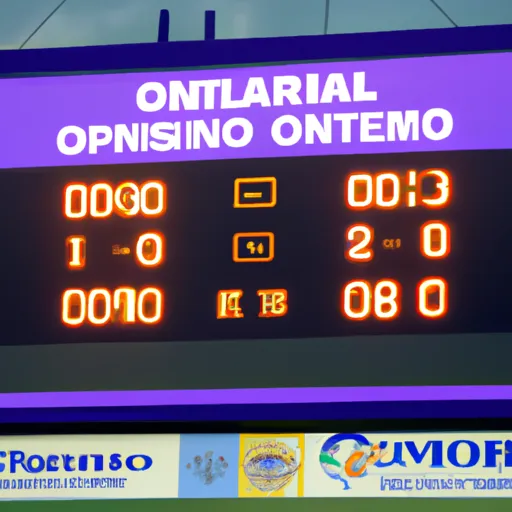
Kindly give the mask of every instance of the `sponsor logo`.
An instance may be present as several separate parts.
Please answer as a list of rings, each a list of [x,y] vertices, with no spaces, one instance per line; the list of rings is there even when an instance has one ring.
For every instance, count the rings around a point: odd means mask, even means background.
[[[91,471],[96,472],[116,472],[124,469],[131,472],[147,471],[152,467],[153,461],[149,455],[143,454],[136,454],[124,455],[119,453],[103,454],[51,454],[29,453],[19,450],[0,451],[0,473],[18,474],[23,473],[36,474],[44,472],[53,473],[62,473],[85,472]]]
[[[425,470],[432,469],[444,469],[456,471],[469,468],[484,469],[494,468],[500,471],[504,468],[512,467],[512,440],[502,440],[496,439],[477,441],[463,438],[450,441],[439,439],[429,439],[425,436],[421,441],[405,440],[391,442],[384,440],[376,443],[369,440],[366,436],[359,434],[335,434],[326,440],[320,450],[319,461],[326,475],[341,482],[346,490],[350,489],[349,480],[355,478],[367,477],[370,466],[377,473],[384,474],[383,470],[394,467],[408,468],[412,466],[418,466]]]

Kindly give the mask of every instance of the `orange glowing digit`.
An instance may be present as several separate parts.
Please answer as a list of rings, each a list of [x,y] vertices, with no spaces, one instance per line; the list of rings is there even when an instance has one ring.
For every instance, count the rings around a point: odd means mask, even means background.
[[[163,303],[162,291],[157,288],[151,287],[142,290],[138,297],[137,306],[137,315],[140,322],[146,324],[153,324],[157,323],[162,319]]]
[[[111,185],[107,183],[95,183],[90,190],[90,216],[94,218],[106,218],[113,214],[113,190]]]
[[[439,318],[445,315],[448,310],[448,285],[445,279],[438,277],[431,277],[423,279],[418,285],[417,290],[417,307],[419,315],[429,318]],[[431,300],[432,296],[437,296],[439,300]]]
[[[86,301],[86,291],[79,289],[70,289],[65,291],[62,297],[62,322],[66,325],[73,327],[81,325],[85,321],[87,310]]]
[[[243,308],[242,310],[241,300],[244,294],[243,290],[237,289],[232,289],[228,290],[219,290],[217,294],[217,311],[216,315],[217,319],[239,319],[244,317]]]
[[[130,182],[124,182],[117,186],[114,195],[114,201],[116,209],[121,216],[132,217],[138,214],[140,210],[140,193],[139,188],[136,183]]]
[[[346,252],[346,259],[350,261],[361,262],[370,261],[373,257],[374,253],[371,247],[374,237],[374,233],[373,228],[365,224],[357,224],[349,227],[346,232],[346,242],[355,242]]]
[[[407,198],[406,203],[408,207],[415,207],[416,205],[417,187],[416,189],[417,175],[417,170],[409,170],[407,173],[407,177],[406,179],[408,191],[407,192]]]
[[[367,173],[354,173],[349,175],[346,181],[345,190],[345,198],[346,206],[352,210],[365,210],[372,207],[376,207],[382,209],[393,209],[399,206],[401,195],[401,186],[399,176],[395,173],[386,171],[379,173],[374,176]]]
[[[438,208],[442,208],[448,205],[451,199],[451,178],[449,174],[446,170],[438,169],[430,169],[423,171],[420,175],[420,181],[428,177],[436,177],[436,182],[435,187],[438,191],[434,196],[421,199],[421,203],[428,208],[434,209]]]
[[[134,217],[140,213],[147,217],[157,217],[163,214],[167,209],[166,196],[166,189],[164,183],[159,181],[147,181],[140,186],[134,182],[126,181],[115,187],[105,182],[96,183],[89,187],[81,183],[71,183],[66,186],[64,192],[64,216],[69,219],[82,219],[89,215],[94,218],[107,218],[115,211],[118,215],[126,217]]]
[[[97,288],[90,291],[88,298],[87,317],[89,322],[94,325],[99,326],[104,325],[110,321],[112,316],[112,300],[110,292],[106,289],[101,288]],[[103,309],[103,314],[101,314],[101,309]],[[103,307],[99,307],[101,303]]]
[[[136,252],[137,262],[144,267],[153,267],[162,263],[164,256],[164,238],[162,234],[154,232],[150,232],[144,234],[139,237],[136,246]]]
[[[401,308],[400,285],[396,281],[387,279],[379,281],[376,283],[374,291],[374,316],[381,320],[390,320],[398,316]]]
[[[451,251],[450,230],[448,225],[441,221],[430,221],[423,225],[420,230],[420,249],[423,256],[429,259],[439,259],[447,257]]]
[[[64,194],[64,216],[69,219],[82,219],[87,215],[88,205],[88,190],[86,185],[81,183],[70,183],[65,187]]]
[[[140,192],[140,206],[142,214],[148,217],[157,217],[163,214],[166,210],[167,205],[166,202],[166,194],[165,185],[159,181],[149,181],[142,185]]]
[[[66,245],[68,253],[66,259],[67,265],[69,269],[81,269],[85,267],[85,263],[86,259],[85,251],[86,241],[85,236],[79,235],[74,235],[76,236],[71,236],[66,239]]]
[[[344,288],[342,294],[342,312],[344,316],[351,320],[359,321],[367,319],[371,314],[380,320],[390,320],[395,318],[400,314],[401,308],[401,289],[399,283],[390,279],[384,279],[378,281],[373,289],[369,282],[362,280],[350,281]]]
[[[136,319],[136,291],[134,288],[126,287],[118,288],[114,291],[113,304],[114,312],[119,313],[118,320],[123,323],[135,323]]]
[[[163,317],[164,297],[163,291],[154,287],[141,288],[138,293],[135,289],[128,287],[119,287],[112,292],[103,288],[94,288],[88,292],[80,289],[68,289],[62,295],[61,318],[63,324],[70,327],[77,327],[83,325],[86,321],[95,326],[103,326],[110,322],[115,322],[117,314],[121,312],[123,317],[119,320],[123,323],[130,323],[155,324],[161,321]]]
[[[355,320],[359,321],[367,319],[370,315],[371,311],[371,290],[370,285],[367,281],[361,280],[349,282],[345,287],[342,296],[342,311],[345,316],[351,320]],[[358,307],[353,303],[357,300],[359,303]]]
[[[395,208],[399,205],[400,197],[400,182],[399,178],[396,174],[388,172],[377,174],[375,181],[375,191],[376,195],[375,200],[375,205],[382,209],[391,209]],[[391,186],[391,194],[386,194],[387,190],[386,184]]]
[[[347,208],[354,210],[364,210],[370,208],[373,204],[373,179],[371,175],[367,173],[353,173],[348,176],[345,187],[345,199]]]

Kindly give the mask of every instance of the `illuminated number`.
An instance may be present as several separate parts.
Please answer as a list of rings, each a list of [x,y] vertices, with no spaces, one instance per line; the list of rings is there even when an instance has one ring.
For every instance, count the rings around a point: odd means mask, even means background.
[[[137,315],[141,323],[152,324],[159,322],[162,317],[162,301],[163,303],[162,292],[156,288],[145,288],[139,295],[137,305]]]
[[[84,236],[80,235],[74,235],[76,236],[71,236],[66,239],[66,245],[68,253],[66,259],[68,268],[73,269],[81,269],[85,267],[85,263],[86,259],[85,254],[85,250],[86,240]]]
[[[346,240],[349,242],[356,242],[346,252],[346,258],[350,261],[363,262],[370,261],[373,257],[373,250],[370,248],[374,238],[374,231],[370,226],[363,224],[358,224],[348,227],[346,234]]]
[[[72,327],[81,325],[85,321],[87,309],[86,306],[86,291],[79,289],[71,289],[64,292],[62,300],[62,320],[64,324]]]
[[[107,183],[95,183],[90,190],[90,215],[94,218],[105,218],[110,216],[113,212],[113,191],[112,186]]]
[[[152,181],[144,184],[141,188],[141,210],[144,215],[150,217],[155,217],[161,215],[166,209],[165,189],[163,183],[156,181]]]
[[[353,174],[348,177],[346,188],[346,204],[349,209],[356,210],[362,210],[370,208],[373,203],[373,179],[371,175],[367,174]]]
[[[66,218],[73,219],[83,219],[87,214],[87,186],[79,183],[71,183],[65,188],[64,199],[64,214]]]
[[[138,293],[135,289],[127,287],[120,287],[112,292],[103,288],[95,288],[87,292],[80,289],[70,289],[65,291],[62,296],[61,318],[64,325],[75,327],[83,325],[86,321],[95,326],[101,326],[116,320],[116,314],[121,313],[120,321],[124,323],[132,323],[155,324],[161,321],[163,316],[163,302],[164,298],[163,291],[154,287],[148,287],[141,289]]]
[[[137,215],[140,210],[140,190],[136,183],[129,182],[124,182],[117,187],[114,194],[115,207],[121,216],[131,217]]]
[[[388,172],[384,172],[373,176],[367,173],[356,173],[349,175],[346,185],[346,204],[349,209],[356,210],[364,210],[374,206],[384,209],[390,209],[395,208],[399,205],[400,197],[400,180],[397,174]]]
[[[420,175],[420,179],[424,179],[428,177],[435,177],[436,181],[435,188],[437,189],[437,193],[433,196],[421,199],[422,204],[428,208],[432,208],[432,209],[445,207],[449,202],[451,198],[451,179],[449,174],[447,171],[439,169],[430,169],[422,172]]]
[[[162,263],[164,254],[164,250],[163,245],[164,245],[163,236],[158,233],[145,233],[139,237],[136,246],[136,255],[138,263],[145,267],[151,267],[156,266]]]
[[[381,172],[373,176],[368,173],[358,172],[348,175],[345,187],[345,200],[347,208],[354,210],[364,210],[374,207],[385,209],[396,209],[400,204],[402,194],[400,176],[393,172]],[[430,178],[435,180],[435,193],[431,196],[421,197],[419,201],[421,205],[432,209],[445,207],[451,200],[451,176],[446,170],[438,169],[428,169],[418,174],[416,170],[408,170],[405,180],[407,188],[405,194],[405,204],[409,207],[417,207],[418,197],[417,185],[422,183],[425,179]]]
[[[383,173],[376,176],[375,181],[375,190],[376,194],[375,201],[376,206],[383,209],[388,209],[395,208],[399,205],[400,197],[400,184],[399,177],[392,173]],[[387,193],[389,188],[391,193]]]
[[[374,314],[378,319],[385,320],[396,318],[400,311],[400,286],[396,281],[388,280],[381,280],[375,285],[374,294]]]
[[[64,192],[64,216],[69,219],[82,219],[89,215],[93,218],[106,218],[115,213],[124,217],[133,217],[140,214],[146,217],[158,217],[167,210],[165,185],[159,181],[149,181],[140,185],[130,181],[119,184],[116,188],[105,182],[96,183],[89,187],[80,183],[71,183],[66,186]]]
[[[370,316],[371,310],[371,291],[370,284],[366,281],[352,281],[345,286],[343,293],[343,312],[346,317],[352,320],[365,320]],[[358,305],[353,304],[357,299]]]
[[[136,323],[136,290],[133,288],[125,287],[116,289],[114,292],[113,304],[114,310],[117,314],[117,319],[123,323]]]
[[[424,278],[418,285],[417,292],[417,305],[419,314],[428,318],[438,318],[444,316],[448,310],[448,284],[443,278],[437,277]]]
[[[451,249],[450,238],[450,228],[446,223],[439,221],[430,221],[423,225],[420,230],[420,249],[423,256],[430,259],[438,259],[445,258],[449,254]]]
[[[104,325],[111,320],[112,312],[112,300],[110,292],[108,290],[100,288],[95,288],[89,294],[88,299],[87,318],[90,323],[97,326]]]
[[[343,314],[351,320],[366,320],[372,313],[377,318],[381,320],[389,320],[397,317],[401,309],[401,293],[399,284],[393,280],[385,279],[377,282],[373,291],[369,282],[363,280],[353,281],[347,284],[344,289],[342,295],[343,304],[342,309]]]
[[[416,181],[417,173],[414,169],[407,172],[407,185],[408,189],[407,196],[407,207],[416,207]]]

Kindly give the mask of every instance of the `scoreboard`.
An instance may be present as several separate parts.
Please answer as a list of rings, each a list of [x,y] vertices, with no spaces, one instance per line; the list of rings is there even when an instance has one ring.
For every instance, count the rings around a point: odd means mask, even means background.
[[[207,70],[1,79],[0,84],[0,209],[1,229],[0,274],[0,392],[297,388],[407,386],[419,394],[425,385],[512,385],[508,362],[512,356],[512,266],[512,224],[508,221],[512,186],[512,141],[507,128],[512,109],[510,96],[512,53],[504,53]]]
[[[506,223],[512,175],[507,171],[512,162],[512,151],[450,152],[387,155],[327,156],[60,168],[27,172],[4,171],[0,178],[9,194],[1,204],[1,215],[12,224],[3,234],[7,250],[2,254],[4,293],[11,298],[0,313],[1,325],[17,325],[11,336],[1,339],[4,345],[38,344],[259,339],[329,337],[380,334],[507,332],[512,329],[506,291],[512,287],[512,273],[503,255],[512,251]],[[493,180],[485,179],[491,161]]]

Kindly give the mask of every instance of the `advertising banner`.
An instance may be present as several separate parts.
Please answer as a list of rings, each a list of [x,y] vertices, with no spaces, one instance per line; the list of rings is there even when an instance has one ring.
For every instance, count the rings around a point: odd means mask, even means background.
[[[141,435],[6,437],[0,440],[0,500],[106,499],[289,498],[487,498],[512,497],[512,433],[458,433],[282,434],[240,434]]]
[[[176,498],[178,493],[179,435],[96,435],[80,436],[66,436],[6,437],[0,438],[0,500],[94,499]]]
[[[305,497],[443,497],[447,498],[464,497],[512,497],[512,444],[510,433],[482,433],[368,434],[311,434],[306,436]]]

